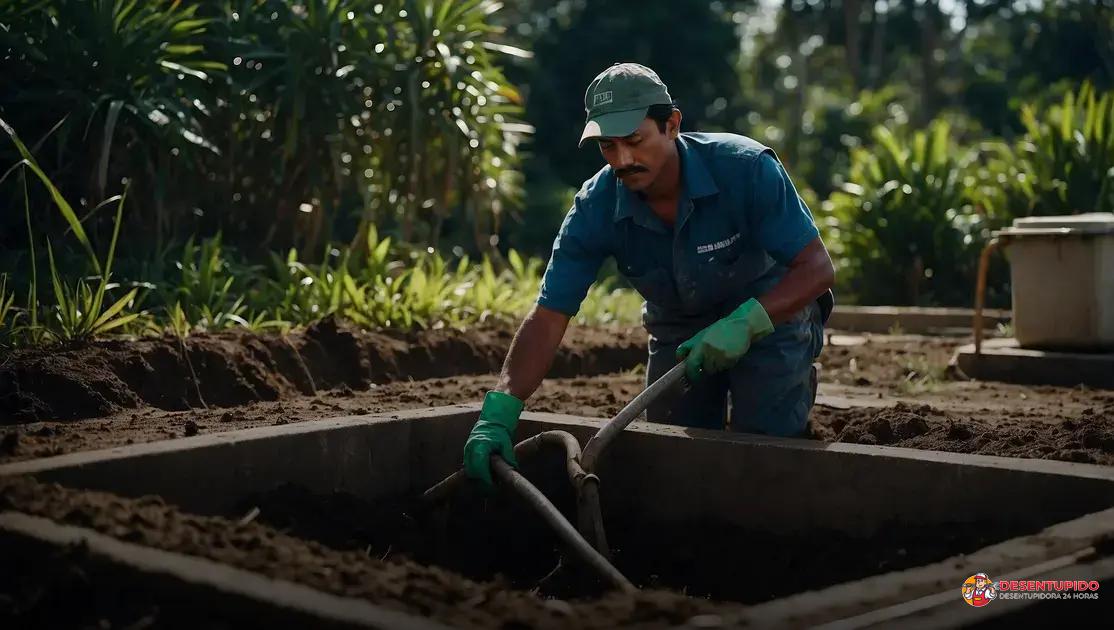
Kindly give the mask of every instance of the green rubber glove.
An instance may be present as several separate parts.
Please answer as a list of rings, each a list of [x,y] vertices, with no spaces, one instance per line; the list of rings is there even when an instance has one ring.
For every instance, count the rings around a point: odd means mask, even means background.
[[[518,467],[514,454],[512,440],[524,403],[516,397],[502,392],[490,391],[485,396],[479,419],[474,426],[465,444],[464,451],[464,467],[466,475],[471,478],[480,480],[487,489],[493,488],[490,466],[490,454],[499,453],[504,460],[513,467]]]
[[[690,383],[695,383],[706,374],[713,374],[732,367],[750,348],[753,342],[773,332],[774,328],[769,316],[758,300],[752,298],[741,305],[730,314],[709,326],[678,346],[676,354],[677,359],[686,361],[686,375]]]

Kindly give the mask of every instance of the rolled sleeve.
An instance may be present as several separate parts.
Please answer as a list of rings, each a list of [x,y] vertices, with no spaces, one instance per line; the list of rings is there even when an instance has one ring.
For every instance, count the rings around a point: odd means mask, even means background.
[[[759,244],[779,263],[787,266],[805,246],[819,236],[819,232],[809,209],[799,195],[786,171],[778,159],[770,153],[763,153],[758,159],[754,173],[753,202],[750,209],[752,216],[747,218],[754,229]]]
[[[541,306],[563,313],[571,317],[577,313],[589,289],[593,283],[608,252],[604,239],[604,229],[590,213],[590,209],[578,195],[566,216],[554,241],[550,258],[543,276],[537,302]]]

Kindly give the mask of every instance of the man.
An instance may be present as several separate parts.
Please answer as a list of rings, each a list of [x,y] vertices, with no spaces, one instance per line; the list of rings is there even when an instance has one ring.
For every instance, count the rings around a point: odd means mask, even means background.
[[[966,586],[962,589],[963,596],[969,604],[976,607],[980,607],[984,606],[997,597],[997,589],[987,575],[980,572],[974,576],[975,580],[974,585]]]
[[[525,403],[545,377],[566,330],[607,256],[615,258],[619,270],[644,298],[643,321],[649,335],[648,384],[684,359],[689,388],[678,388],[646,409],[648,421],[711,429],[723,428],[730,393],[732,430],[783,436],[801,435],[815,398],[816,378],[813,362],[822,348],[823,326],[832,308],[833,265],[809,212],[773,151],[744,135],[680,133],[681,113],[655,71],[635,63],[621,63],[604,70],[591,83],[584,96],[587,119],[579,146],[594,139],[608,164],[582,186],[557,235],[536,304],[516,333],[495,389],[485,396],[480,416],[464,446],[465,473],[491,487],[489,454],[498,453],[513,466],[514,432]]]

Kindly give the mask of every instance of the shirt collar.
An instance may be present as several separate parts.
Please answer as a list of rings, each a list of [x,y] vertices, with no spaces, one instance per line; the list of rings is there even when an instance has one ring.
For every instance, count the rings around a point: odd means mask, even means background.
[[[676,141],[682,172],[682,197],[692,200],[717,194],[718,189],[702,158],[682,134]],[[645,203],[640,200],[637,195],[628,189],[616,177],[616,203],[614,217],[615,222],[633,217],[637,223],[646,227],[664,229],[664,224],[655,216],[644,216],[648,213],[652,215]]]

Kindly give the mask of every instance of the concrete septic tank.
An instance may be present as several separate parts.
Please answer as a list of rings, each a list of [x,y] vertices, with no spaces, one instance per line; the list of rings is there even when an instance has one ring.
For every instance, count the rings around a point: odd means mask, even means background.
[[[944,627],[1064,618],[1077,613],[1109,614],[1114,595],[1095,601],[1001,600],[979,609],[963,604],[959,591],[965,578],[980,571],[997,579],[1060,579],[1114,581],[1114,556],[1107,555],[1114,530],[1114,469],[1102,466],[729,434],[637,423],[619,436],[598,465],[605,525],[616,566],[636,583],[741,603],[734,617],[718,619],[722,625],[867,627],[888,625]],[[0,467],[0,475],[27,475],[73,488],[104,490],[125,496],[157,495],[191,513],[240,517],[247,506],[263,506],[263,520],[274,501],[296,496],[303,507],[286,522],[301,537],[298,527],[326,508],[306,507],[306,497],[349,496],[344,512],[375,525],[375,507],[418,494],[458,469],[462,445],[479,407],[458,405],[436,409],[342,418],[202,436],[15,463]],[[83,540],[120,575],[160,573],[162,588],[220,592],[239,611],[274,614],[279,601],[303,618],[344,627],[422,627],[423,619],[390,613],[364,601],[339,597],[205,561],[120,542],[94,532],[13,513],[0,514],[0,538],[49,547]],[[555,539],[542,522],[511,496],[486,497],[467,490],[455,500],[437,541],[402,530],[371,532],[374,536],[406,535],[430,561],[479,579],[505,568],[516,586],[527,587],[556,562]],[[544,451],[521,470],[575,522],[571,490],[559,455]],[[553,429],[568,431],[584,445],[603,421],[554,414],[525,413],[518,439]]]

